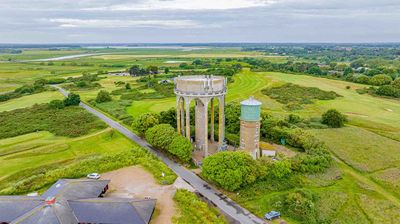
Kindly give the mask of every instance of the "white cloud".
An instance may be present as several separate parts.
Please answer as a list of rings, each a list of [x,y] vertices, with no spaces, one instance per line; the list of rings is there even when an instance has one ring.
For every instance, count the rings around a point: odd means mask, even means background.
[[[119,28],[142,27],[149,27],[170,28],[195,28],[201,26],[195,22],[191,20],[124,20],[102,19],[83,19],[61,18],[54,18],[47,21],[58,24],[59,27],[66,28]]]
[[[245,8],[260,7],[269,5],[274,4],[278,0],[146,0],[139,2],[133,3],[115,4],[107,6],[90,8],[86,8],[85,10],[98,10],[121,11],[149,10],[219,10],[238,9]]]

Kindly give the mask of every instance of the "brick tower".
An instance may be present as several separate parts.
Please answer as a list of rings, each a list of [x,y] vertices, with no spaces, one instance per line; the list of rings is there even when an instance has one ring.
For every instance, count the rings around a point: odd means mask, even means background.
[[[258,101],[251,97],[246,100],[241,102],[240,130],[240,149],[247,152],[255,159],[260,157],[259,143],[260,135],[260,120],[261,102]]]

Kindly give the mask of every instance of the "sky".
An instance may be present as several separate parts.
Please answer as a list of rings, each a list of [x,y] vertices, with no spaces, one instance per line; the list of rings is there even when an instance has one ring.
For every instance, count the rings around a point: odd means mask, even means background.
[[[159,43],[178,43],[269,42],[352,42],[356,43],[377,42],[400,42],[400,0],[133,0],[129,1],[123,0],[0,0],[0,43]]]

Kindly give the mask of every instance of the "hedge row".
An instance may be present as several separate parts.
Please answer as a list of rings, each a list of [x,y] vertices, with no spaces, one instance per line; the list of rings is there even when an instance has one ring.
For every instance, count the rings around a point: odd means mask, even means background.
[[[192,150],[192,145],[190,141],[186,138],[176,133],[174,129],[171,125],[167,124],[159,124],[161,125],[156,125],[148,129],[145,134],[146,139],[150,144],[159,149],[164,150],[180,159],[181,161],[186,163],[191,160]]]

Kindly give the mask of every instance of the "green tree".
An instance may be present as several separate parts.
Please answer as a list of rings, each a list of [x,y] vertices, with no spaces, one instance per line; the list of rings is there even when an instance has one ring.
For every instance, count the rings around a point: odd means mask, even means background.
[[[149,66],[148,66],[146,70],[148,74],[158,74],[158,67],[153,65]]]
[[[171,108],[166,111],[164,111],[160,112],[160,123],[164,124],[168,124],[175,128],[176,128],[177,124],[176,117],[176,108]]]
[[[64,105],[66,106],[70,106],[79,105],[80,101],[80,96],[78,94],[70,93],[67,98],[64,99]]]
[[[145,137],[148,142],[156,148],[165,150],[170,145],[174,138],[177,134],[174,129],[173,127],[168,124],[160,124],[152,127],[148,129],[145,133]]]
[[[164,70],[164,73],[167,74],[171,71],[170,70],[167,66]]]
[[[126,83],[125,85],[125,89],[130,90],[131,88],[131,87],[130,83]]]
[[[50,100],[49,106],[50,108],[55,109],[63,109],[65,106],[63,101],[61,100],[52,100],[51,102]]]
[[[112,97],[110,96],[109,92],[108,92],[104,90],[100,90],[102,91],[98,91],[100,92],[98,93],[95,101],[98,103],[100,103],[112,101]]]
[[[135,76],[142,76],[147,74],[146,70],[145,70],[139,67],[141,66],[138,65],[133,65],[129,70],[130,75]]]
[[[353,73],[353,71],[351,67],[347,67],[344,69],[344,73],[342,73],[346,76]]]
[[[392,84],[395,88],[399,88],[400,90],[400,78],[396,78],[393,82]]]
[[[339,112],[339,111],[335,109],[331,109],[327,111],[322,115],[322,123],[327,125],[330,127],[335,128],[339,128],[344,126],[344,122],[348,121],[347,120],[346,116]]]
[[[241,109],[239,104],[237,103],[230,103],[225,106],[225,117],[226,131],[230,133],[238,133],[240,130],[240,117]]]
[[[134,120],[132,124],[133,129],[134,129],[139,132],[139,134],[143,136],[146,131],[150,128],[158,124],[159,124],[159,118],[157,114],[149,113],[145,113],[147,114],[143,114],[136,118]]]
[[[357,83],[368,84],[370,79],[371,78],[365,75],[358,75],[354,77],[354,81]]]
[[[380,75],[376,75],[371,78],[370,77],[369,84],[378,86],[390,84],[392,82],[392,78],[390,76],[382,74],[378,74]]]
[[[230,191],[234,191],[240,188],[248,185],[252,183],[256,180],[257,176],[257,169],[256,165],[254,161],[249,154],[241,151],[232,152],[224,151],[209,156],[203,160],[202,171],[203,176],[208,179],[212,181],[223,188]]]
[[[193,147],[189,139],[181,135],[175,135],[171,143],[172,144],[169,144],[167,148],[170,153],[178,157],[181,161],[185,162],[189,162],[191,160],[192,156]]]

